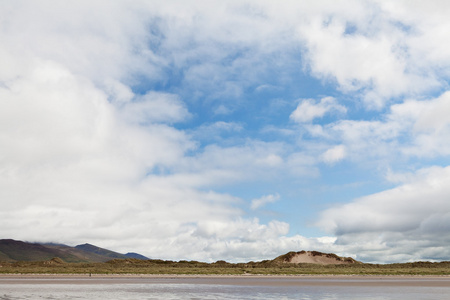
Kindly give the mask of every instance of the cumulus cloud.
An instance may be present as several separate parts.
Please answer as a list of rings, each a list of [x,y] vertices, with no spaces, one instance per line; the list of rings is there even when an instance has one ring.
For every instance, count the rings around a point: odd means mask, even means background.
[[[346,204],[325,210],[322,214],[318,224],[331,233],[337,236],[336,244],[359,248],[361,253],[368,259],[382,260],[386,262],[395,261],[400,258],[404,261],[408,260],[429,259],[431,248],[436,247],[442,251],[439,257],[446,257],[450,254],[444,246],[448,241],[447,231],[449,226],[450,207],[447,196],[450,191],[450,167],[433,167],[421,171],[414,179],[395,188],[361,198]],[[384,257],[378,256],[382,252]]]
[[[339,145],[329,149],[322,154],[322,158],[324,162],[331,164],[335,163],[345,158],[346,152],[345,154],[346,149],[345,146],[341,145]]]
[[[324,125],[305,126],[311,136],[324,142],[338,143],[342,145],[330,147],[321,155],[325,162],[332,162],[331,158],[341,158],[345,155],[351,159],[360,161],[368,158],[377,159],[393,162],[400,158],[431,157],[439,157],[449,154],[450,124],[445,114],[450,104],[450,92],[445,92],[438,97],[425,100],[418,100],[410,99],[402,103],[392,105],[387,113],[381,114],[377,120],[341,120]],[[392,151],[395,147],[396,151]]]
[[[177,258],[208,260],[245,258],[244,254],[233,258],[227,250],[239,249],[248,255],[262,235],[274,240],[286,234],[289,226],[285,222],[273,221],[266,225],[256,220],[246,220],[238,207],[239,199],[230,195],[203,191],[196,188],[222,184],[228,177],[230,181],[246,178],[240,171],[245,162],[248,174],[252,174],[255,168],[270,168],[273,164],[274,151],[279,152],[282,147],[266,144],[229,148],[211,147],[194,158],[187,158],[185,153],[196,146],[185,133],[165,124],[166,120],[173,120],[173,116],[165,114],[145,125],[140,124],[142,111],[126,110],[126,117],[114,103],[110,103],[106,93],[59,66],[44,64],[32,74],[11,83],[8,89],[4,88],[0,91],[5,100],[2,106],[0,143],[4,145],[0,162],[2,169],[0,181],[2,199],[15,199],[5,202],[0,216],[3,236],[26,240],[53,241],[75,244],[87,241],[117,250],[130,251],[129,247],[150,256],[170,259]],[[180,111],[177,102],[170,102],[157,107]],[[218,123],[216,127],[226,130],[236,128],[232,124]],[[262,259],[262,251],[252,254],[255,259]],[[164,175],[164,170],[179,171],[174,174]]]
[[[445,89],[450,59],[447,45],[448,7],[442,4],[437,11],[426,4],[404,2],[352,1],[297,2],[284,5],[270,1],[222,1],[200,2],[190,1],[138,2],[79,1],[71,3],[12,1],[2,5],[0,36],[0,198],[4,199],[0,216],[0,235],[19,239],[62,242],[70,244],[89,242],[120,251],[137,251],[152,257],[209,260],[241,260],[269,258],[295,249],[318,250],[354,256],[363,248],[365,260],[378,259],[387,253],[389,259],[436,256],[443,243],[436,243],[436,232],[445,232],[448,222],[445,199],[448,168],[424,170],[421,179],[411,180],[417,176],[402,176],[402,186],[325,211],[319,224],[338,237],[310,238],[289,235],[290,225],[280,220],[263,221],[245,216],[243,199],[224,191],[228,184],[318,177],[320,162],[333,164],[344,159],[361,161],[365,158],[436,157],[449,155],[449,94],[444,92],[438,97],[418,97],[420,92]],[[289,116],[309,134],[308,139],[263,140],[258,137],[230,138],[233,133],[256,129],[228,119],[248,102],[237,103],[248,90],[282,92],[285,82],[292,82],[292,68],[301,68],[303,62],[304,71],[324,81],[330,80],[355,101],[362,99],[365,107],[387,108],[381,116],[368,120],[341,120],[322,125],[311,123],[330,114],[344,115],[347,109],[332,97],[303,100]],[[292,127],[282,128],[269,124],[266,129],[292,139],[299,135]],[[280,196],[273,194],[252,200],[253,211],[277,200]],[[196,112],[189,111],[190,104],[198,105],[209,118],[205,125],[196,123]],[[405,253],[414,246],[418,250],[410,257]],[[433,203],[426,208],[419,196]],[[191,121],[189,131],[180,125]],[[386,211],[392,201],[392,212]]]
[[[352,2],[351,9],[343,13],[340,8],[333,7],[326,11],[319,13],[304,26],[299,27],[299,33],[306,45],[305,58],[313,73],[322,78],[336,81],[344,92],[361,94],[368,107],[379,108],[390,102],[392,98],[405,95],[412,95],[444,86],[439,77],[448,75],[441,66],[449,64],[448,54],[444,54],[447,45],[439,35],[448,22],[443,16],[449,9],[448,5],[442,3],[442,9],[433,9],[431,5],[426,8],[417,2],[412,5],[401,2],[394,5],[382,2]],[[437,47],[430,50],[433,46]]]
[[[57,81],[54,85],[37,87],[51,91],[50,95],[40,92],[39,97],[45,97],[46,101],[40,101],[24,91],[18,91],[16,96],[2,89],[8,101],[3,110],[0,143],[4,145],[0,162],[2,169],[0,183],[2,199],[15,199],[6,202],[0,216],[3,236],[26,240],[55,241],[71,244],[82,243],[87,241],[117,250],[129,251],[127,247],[150,256],[170,259],[177,258],[206,260],[233,259],[226,246],[228,241],[248,255],[258,237],[265,236],[275,239],[286,234],[288,225],[282,222],[274,221],[266,225],[256,220],[251,221],[240,219],[243,214],[238,208],[239,199],[226,194],[199,191],[198,187],[212,186],[245,178],[239,171],[247,159],[248,174],[252,174],[252,168],[266,168],[272,165],[270,154],[261,148],[256,156],[253,148],[211,149],[189,163],[184,156],[186,151],[193,148],[193,144],[183,132],[163,124],[153,124],[143,127],[121,118],[115,107],[106,100],[106,95],[92,87],[81,87],[83,97],[77,97],[79,91],[76,80],[72,78],[75,88],[70,91]],[[190,167],[175,174],[164,176],[164,170],[177,170],[184,161]],[[260,251],[253,254],[253,258],[262,259]],[[31,83],[26,83],[27,88],[37,88]],[[15,117],[8,117],[13,111]],[[245,259],[243,255],[234,258]],[[59,93],[56,86],[62,89]]]
[[[449,147],[448,138],[450,135],[450,122],[444,113],[450,108],[450,92],[447,91],[438,97],[424,101],[408,101],[401,105],[397,105],[392,108],[394,118],[398,116],[409,121],[409,131],[411,136],[410,143],[404,146],[404,153],[408,155],[423,157],[433,157],[449,154]]]
[[[227,5],[218,10],[209,5],[184,10],[165,5],[136,3],[129,5],[123,2],[111,3],[101,2],[42,7],[36,3],[17,2],[8,4],[8,10],[2,10],[5,28],[0,33],[3,41],[0,50],[3,68],[0,72],[0,96],[2,100],[0,114],[0,175],[1,198],[6,200],[0,218],[1,236],[32,241],[52,241],[73,244],[88,242],[119,251],[137,251],[152,257],[208,260],[219,259],[263,259],[267,253],[278,255],[281,247],[266,249],[259,240],[263,235],[274,245],[289,232],[289,225],[285,222],[274,220],[264,224],[257,219],[246,219],[241,207],[242,199],[226,193],[213,192],[212,188],[243,180],[260,180],[263,173],[269,179],[292,168],[307,170],[312,166],[305,160],[296,159],[293,165],[284,159],[288,154],[283,143],[248,140],[243,144],[232,146],[208,145],[200,149],[195,134],[175,128],[175,124],[193,118],[184,99],[177,94],[152,90],[153,85],[157,80],[162,85],[173,73],[167,70],[168,65],[173,66],[172,72],[185,68],[181,88],[187,90],[206,84],[203,90],[210,92],[211,98],[239,95],[242,88],[239,80],[227,80],[235,74],[249,79],[242,84],[248,87],[260,72],[252,67],[262,60],[254,55],[258,51],[242,52],[230,67],[226,63],[230,52],[222,44],[246,41],[246,45],[277,45],[260,38],[251,38],[255,29],[240,31],[243,35],[229,34],[220,23],[214,31],[208,24],[217,24],[208,19],[204,22],[194,16],[204,9],[214,12],[211,18],[229,23],[229,17],[216,17],[227,12]],[[242,124],[220,121],[198,128],[200,134],[242,131]],[[241,29],[241,24],[252,21],[241,15],[231,23]],[[155,14],[174,16],[162,21]],[[276,36],[270,26],[265,24],[270,36]],[[142,94],[142,80],[149,86]],[[262,56],[276,50],[269,47]],[[199,41],[193,44],[194,32]],[[210,74],[220,74],[213,79]]]

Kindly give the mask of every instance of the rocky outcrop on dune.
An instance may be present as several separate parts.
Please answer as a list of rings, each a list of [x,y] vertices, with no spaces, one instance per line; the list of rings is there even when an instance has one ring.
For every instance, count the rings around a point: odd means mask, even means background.
[[[278,257],[274,260],[283,263],[292,263],[296,264],[303,263],[307,263],[327,265],[332,264],[358,264],[362,263],[350,257],[341,257],[335,254],[331,253],[324,253],[316,251],[301,251],[297,252],[290,252],[284,255]]]

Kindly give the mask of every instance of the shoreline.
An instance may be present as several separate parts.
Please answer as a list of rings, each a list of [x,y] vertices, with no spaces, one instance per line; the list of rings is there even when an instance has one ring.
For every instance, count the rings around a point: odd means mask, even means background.
[[[150,284],[169,284],[213,285],[258,286],[274,286],[278,287],[283,286],[289,287],[302,286],[364,286],[379,287],[394,286],[398,287],[402,286],[407,287],[450,287],[450,275],[414,275],[211,275],[179,274],[175,275],[165,274],[90,274],[47,274],[0,274],[0,287],[3,285],[18,285],[22,284],[43,285],[63,284],[78,285],[113,285],[120,284],[124,285],[133,284],[147,285]]]

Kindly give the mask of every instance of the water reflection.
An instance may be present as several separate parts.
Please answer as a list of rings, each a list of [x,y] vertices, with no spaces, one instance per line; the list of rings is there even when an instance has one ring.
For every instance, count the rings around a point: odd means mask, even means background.
[[[24,283],[4,284],[0,284],[0,300],[33,299],[122,299],[126,300],[131,299],[170,299],[174,300],[183,299],[284,299],[302,299],[306,300],[317,299],[333,300],[338,299],[366,299],[375,300],[398,299],[412,300],[421,299],[447,299],[450,292],[450,287],[440,286],[436,287],[424,286],[353,286],[325,285],[316,284],[296,286],[292,285],[234,285],[178,283],[145,283],[95,284],[75,284],[69,283],[47,284],[28,284]]]

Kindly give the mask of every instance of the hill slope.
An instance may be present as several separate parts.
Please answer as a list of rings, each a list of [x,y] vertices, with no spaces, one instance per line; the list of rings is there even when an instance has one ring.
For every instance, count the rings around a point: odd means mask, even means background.
[[[128,258],[126,255],[122,254],[109,250],[98,247],[87,243],[85,244],[75,246],[75,249],[81,250],[85,252],[97,255],[106,258],[107,260],[116,259],[124,259]]]
[[[54,244],[42,244],[46,247],[52,249],[56,249],[65,253],[71,255],[75,256],[78,259],[75,261],[69,261],[65,259],[63,259],[67,262],[105,262],[111,259],[102,255],[91,252],[86,251],[82,249],[78,249],[75,247],[71,247],[66,245]]]
[[[124,259],[129,258],[129,256],[105,249],[89,244],[79,245],[75,247],[71,247],[66,245],[49,243],[46,244],[30,243],[8,239],[0,240],[0,261],[8,261],[12,262],[17,261],[46,261],[56,257],[60,258],[63,262],[105,262],[114,259]],[[140,259],[147,259],[146,257],[138,254],[134,254]]]
[[[79,260],[76,256],[70,253],[66,253],[57,249],[52,249],[39,244],[33,243],[28,243],[20,241],[9,239],[0,240],[0,259],[7,261],[40,261],[49,260],[55,257],[58,257],[67,262],[78,262]]]
[[[132,252],[130,252],[124,255],[128,258],[132,258],[142,260],[148,260],[150,259],[140,254]]]

